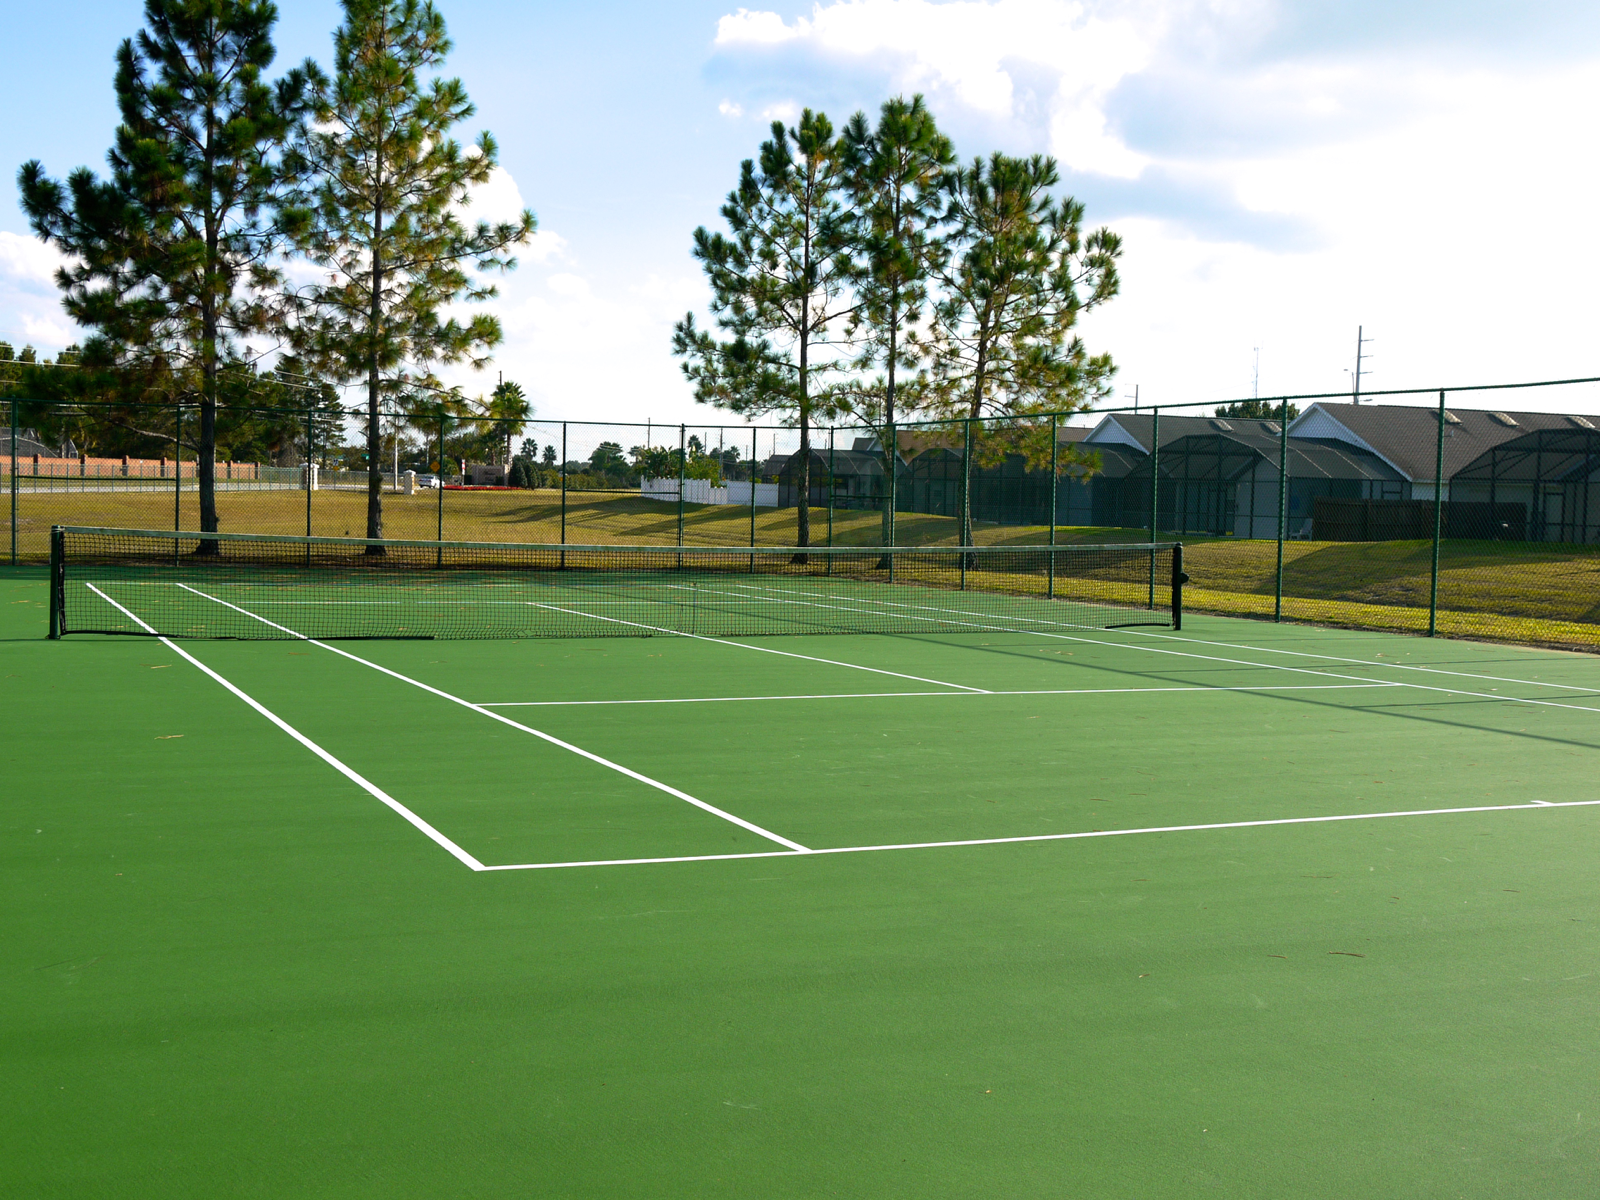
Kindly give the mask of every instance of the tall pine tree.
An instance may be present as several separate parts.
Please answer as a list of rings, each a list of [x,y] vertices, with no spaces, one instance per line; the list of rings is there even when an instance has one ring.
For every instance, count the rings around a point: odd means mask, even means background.
[[[987,431],[973,421],[986,416],[1015,417],[1073,410],[1106,394],[1114,367],[1108,354],[1091,356],[1074,331],[1079,315],[1114,297],[1120,285],[1115,263],[1121,251],[1121,239],[1105,227],[1082,236],[1083,204],[1069,197],[1056,201],[1049,192],[1060,180],[1055,160],[1038,155],[1024,160],[996,153],[952,174],[947,181],[953,256],[941,275],[941,298],[935,309],[936,333],[935,377],[944,410],[978,458],[993,460],[1019,449],[1037,467],[1051,458],[1047,423],[1004,422]],[[963,488],[962,542],[972,544],[970,488]],[[1081,461],[1069,454],[1060,466]]]
[[[919,94],[908,102],[901,96],[883,103],[876,127],[870,127],[864,113],[856,112],[842,134],[853,210],[858,222],[859,254],[854,286],[859,303],[848,334],[857,347],[856,369],[883,372],[842,393],[852,414],[876,431],[881,449],[884,480],[882,535],[885,546],[894,544],[893,481],[897,466],[896,421],[915,413],[916,400],[909,407],[901,401],[903,373],[917,371],[927,352],[918,330],[929,298],[928,283],[932,272],[945,261],[945,246],[938,234],[946,173],[955,161],[954,151]]]
[[[25,164],[18,175],[23,205],[38,236],[57,245],[71,260],[57,273],[67,313],[94,333],[87,357],[136,374],[154,369],[180,382],[179,399],[198,397],[200,410],[197,467],[202,532],[218,530],[215,488],[217,409],[222,376],[241,351],[240,338],[264,326],[268,311],[262,300],[281,279],[272,257],[278,241],[269,218],[278,177],[274,158],[288,131],[312,64],[292,72],[274,89],[261,76],[275,56],[270,34],[278,12],[270,0],[145,0],[145,29],[118,49],[115,87],[120,116],[107,181],[80,167],[62,184],[47,177],[37,160]],[[201,553],[214,552],[216,542],[201,542]]]
[[[491,299],[497,290],[468,271],[514,268],[509,251],[534,233],[535,217],[526,210],[515,221],[466,227],[458,214],[497,166],[497,143],[485,132],[467,149],[450,132],[475,112],[459,79],[422,78],[440,67],[451,47],[442,16],[428,0],[343,0],[344,20],[335,37],[335,74],[286,162],[298,182],[298,204],[283,217],[298,249],[322,271],[326,281],[303,289],[293,336],[297,348],[331,375],[366,385],[368,468],[367,537],[383,537],[381,405],[442,388],[432,368],[465,360],[481,368],[503,335],[497,318],[482,312],[464,322],[441,312],[459,302]]]
[[[846,205],[848,179],[840,144],[826,115],[806,109],[792,129],[775,121],[756,161],[743,161],[739,183],[720,210],[732,236],[695,229],[693,252],[711,283],[716,324],[729,339],[696,328],[692,312],[675,327],[673,345],[698,399],[749,417],[777,414],[799,427],[796,545],[810,544],[809,494],[812,424],[817,416],[830,411],[831,399],[824,381],[840,364],[830,352],[830,326],[848,318],[853,307],[850,290],[854,225]]]

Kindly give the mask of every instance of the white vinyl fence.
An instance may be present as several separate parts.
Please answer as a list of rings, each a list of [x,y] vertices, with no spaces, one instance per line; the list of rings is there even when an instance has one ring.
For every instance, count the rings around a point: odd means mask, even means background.
[[[751,504],[751,489],[754,488],[754,506],[759,507],[777,507],[779,502],[779,488],[777,484],[767,484],[731,481],[720,487],[715,486],[707,479],[687,479],[682,481],[684,502],[694,504],[747,506]],[[642,498],[677,503],[679,496],[680,480],[673,478],[648,478],[641,480],[640,493]]]

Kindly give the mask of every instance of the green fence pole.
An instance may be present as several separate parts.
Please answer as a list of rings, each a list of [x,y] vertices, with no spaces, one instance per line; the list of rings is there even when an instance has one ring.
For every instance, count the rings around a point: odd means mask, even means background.
[[[313,534],[312,486],[314,477],[313,452],[314,427],[312,410],[308,409],[306,413],[306,427],[307,439],[305,475],[306,495],[305,534],[309,539]],[[308,544],[306,552],[307,561],[310,561],[310,548]]]
[[[567,538],[567,468],[568,446],[568,423],[563,421],[562,426],[560,477],[560,543],[565,546]],[[561,551],[560,566],[563,570],[565,566],[565,551]]]
[[[886,452],[889,475],[887,483],[887,491],[889,510],[887,543],[891,548],[897,544],[897,505],[898,451],[897,431],[894,423],[891,419],[886,426],[887,437]],[[891,582],[893,570],[893,554],[890,558]]]
[[[681,548],[684,543],[686,468],[686,426],[680,423],[679,488],[677,510],[677,546]],[[681,568],[682,561],[680,556],[678,561]]]
[[[1436,454],[1434,524],[1432,543],[1429,619],[1428,637],[1436,636],[1440,549],[1442,531],[1444,434],[1446,422],[1446,393],[1441,389],[1439,397],[1436,443]]]
[[[1152,429],[1150,451],[1150,459],[1152,470],[1150,528],[1150,540],[1152,544],[1158,541],[1159,471],[1159,408],[1152,408]],[[1155,605],[1155,571],[1154,552],[1152,552],[1150,575],[1148,605],[1153,609]]]
[[[175,480],[174,497],[174,531],[181,531],[181,450],[182,408],[180,403],[175,410],[174,457],[174,476]]]
[[[438,451],[438,472],[436,476],[437,489],[436,518],[436,565],[442,567],[443,521],[444,499],[445,443],[447,416],[442,410],[439,420]]]
[[[18,560],[18,481],[17,477],[18,463],[17,447],[18,437],[18,402],[14,397],[11,404],[10,437],[10,557],[11,565],[16,565]]]
[[[1275,590],[1275,621],[1282,621],[1284,550],[1284,540],[1286,535],[1287,511],[1287,470],[1288,402],[1286,398],[1281,402],[1280,421],[1280,470],[1278,507]]]
[[[960,529],[959,541],[962,547],[969,545],[972,538],[971,488],[971,445],[972,423],[969,418],[964,424],[963,465]],[[967,563],[968,555],[964,548],[960,553],[960,587],[963,591],[966,585]]]
[[[827,545],[831,549],[834,543],[835,472],[835,429],[830,427],[828,468],[829,472],[828,485],[827,520]],[[828,562],[828,574],[832,573],[832,557],[830,554]]]
[[[1057,534],[1058,472],[1058,416],[1052,413],[1050,427],[1051,448],[1049,504],[1049,542],[1047,598],[1054,598],[1056,558],[1054,551]]]
[[[758,442],[758,429],[752,426],[752,445],[750,479],[750,488],[749,543],[752,548],[756,545],[756,490],[758,477],[757,468]],[[750,573],[754,574],[756,569],[756,557],[752,554],[750,558]]]

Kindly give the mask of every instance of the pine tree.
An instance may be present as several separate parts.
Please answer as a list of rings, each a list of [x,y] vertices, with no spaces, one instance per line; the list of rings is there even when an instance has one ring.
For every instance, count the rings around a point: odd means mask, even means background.
[[[278,12],[270,0],[145,0],[145,29],[118,49],[115,87],[121,119],[109,156],[110,179],[102,180],[80,167],[62,184],[48,178],[37,160],[24,164],[19,175],[23,204],[35,232],[72,258],[57,276],[67,314],[94,333],[90,356],[136,373],[152,367],[180,382],[183,396],[199,396],[198,476],[201,531],[218,530],[215,487],[217,408],[221,376],[240,351],[239,338],[263,326],[268,316],[261,299],[281,278],[272,258],[278,240],[269,218],[278,178],[273,157],[289,131],[301,92],[317,70],[309,62],[272,87],[261,76],[275,56],[270,34]],[[201,542],[201,553],[214,552],[216,542]]]
[[[711,283],[716,324],[730,339],[697,329],[691,312],[675,327],[673,345],[698,399],[749,417],[776,413],[799,427],[797,545],[809,546],[810,433],[815,417],[831,412],[831,397],[822,381],[839,366],[836,356],[828,356],[830,325],[849,318],[853,223],[845,205],[847,178],[841,146],[826,115],[806,109],[794,128],[775,121],[756,161],[743,161],[739,183],[720,210],[733,236],[696,229],[693,252]]]
[[[1024,160],[997,153],[950,175],[947,187],[953,247],[951,262],[941,273],[941,298],[936,308],[935,378],[945,414],[981,459],[998,460],[1009,450],[1021,450],[1035,467],[1050,460],[1048,423],[1006,422],[988,433],[969,423],[986,416],[1025,417],[1029,414],[1072,411],[1106,395],[1115,369],[1108,354],[1091,356],[1074,330],[1079,315],[1113,298],[1120,286],[1115,262],[1121,251],[1121,239],[1105,227],[1082,237],[1083,205],[1070,197],[1055,202],[1048,191],[1060,181],[1055,161],[1039,155]],[[962,541],[972,543],[970,489],[963,488]],[[1057,466],[1090,465],[1069,453]]]
[[[450,131],[475,112],[459,79],[422,80],[422,75],[441,66],[451,47],[442,17],[428,0],[344,0],[344,21],[335,36],[335,79],[319,94],[314,120],[304,123],[287,163],[298,183],[298,204],[284,216],[297,248],[330,279],[304,290],[294,331],[295,346],[338,378],[366,384],[368,483],[367,537],[382,538],[382,478],[380,410],[383,401],[439,392],[433,366],[466,361],[480,369],[503,335],[497,318],[482,312],[464,322],[440,312],[458,303],[490,299],[497,289],[469,274],[469,268],[508,270],[516,265],[508,250],[532,236],[536,219],[526,210],[513,222],[465,227],[457,213],[497,166],[497,144],[486,131],[466,150]],[[451,414],[430,401],[423,416]]]
[[[854,285],[859,304],[849,332],[858,349],[857,370],[882,369],[883,375],[843,392],[848,410],[876,432],[881,449],[885,483],[882,536],[885,546],[893,543],[892,483],[897,466],[896,421],[916,411],[902,399],[901,372],[916,371],[926,351],[917,329],[927,303],[930,274],[945,261],[945,244],[938,234],[946,172],[955,162],[954,152],[919,93],[909,103],[899,97],[883,103],[876,128],[869,127],[865,113],[856,112],[842,134],[860,251]]]

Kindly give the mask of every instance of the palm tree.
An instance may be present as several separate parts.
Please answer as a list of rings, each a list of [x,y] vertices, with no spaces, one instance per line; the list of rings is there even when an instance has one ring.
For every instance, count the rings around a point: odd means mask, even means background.
[[[504,437],[506,464],[511,460],[513,438],[520,435],[533,414],[533,408],[520,385],[513,381],[504,381],[503,377],[491,394],[485,412],[485,425]]]

